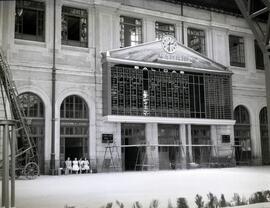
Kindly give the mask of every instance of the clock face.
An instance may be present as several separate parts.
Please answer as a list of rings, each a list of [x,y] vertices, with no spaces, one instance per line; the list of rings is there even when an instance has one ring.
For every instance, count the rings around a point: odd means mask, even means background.
[[[166,37],[165,35],[162,39],[162,46],[164,50],[168,53],[174,53],[177,47],[177,42],[175,38],[173,36],[167,35]]]

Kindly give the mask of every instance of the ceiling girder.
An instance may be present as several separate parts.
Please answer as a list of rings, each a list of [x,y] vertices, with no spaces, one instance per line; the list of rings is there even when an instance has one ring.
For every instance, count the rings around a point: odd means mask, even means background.
[[[258,42],[259,47],[260,47],[263,52],[264,53],[268,53],[269,48],[270,30],[270,0],[235,0],[235,1],[239,8],[243,16],[246,20],[255,37],[255,38]],[[268,18],[263,31],[261,28],[262,23],[259,23],[257,17],[262,14],[267,15],[268,13]],[[259,2],[257,1],[261,1],[262,5],[264,5],[264,7],[251,12],[252,8],[252,4],[253,5]]]

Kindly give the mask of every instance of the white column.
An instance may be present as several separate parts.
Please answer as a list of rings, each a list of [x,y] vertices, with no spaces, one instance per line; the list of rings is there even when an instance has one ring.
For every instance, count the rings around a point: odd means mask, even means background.
[[[260,139],[259,126],[257,122],[256,121],[256,117],[255,113],[250,113],[250,132],[251,144],[251,148],[252,164],[257,165],[261,164],[261,158],[262,160],[261,153],[261,144]]]
[[[148,165],[154,165],[152,166],[153,167],[149,166],[148,170],[156,170],[160,167],[158,166],[159,162],[158,147],[156,146],[158,143],[158,127],[157,123],[147,123],[145,128],[146,144],[149,145],[151,145],[146,147],[146,152],[148,160],[148,162],[147,160]],[[150,146],[153,145],[155,145],[154,146]]]
[[[182,168],[186,168],[186,161],[187,163],[186,158],[187,149],[186,146],[186,126],[185,124],[181,124],[179,125],[180,135],[180,141],[181,145],[183,145],[180,150],[181,152],[181,157],[182,159],[181,164]]]
[[[116,154],[118,154],[116,158],[120,159],[118,160],[120,161],[116,161],[120,164],[116,164],[117,167],[120,167],[121,171],[123,167],[122,166],[123,162],[122,164],[121,143],[121,123],[115,123],[114,141],[116,148],[115,146],[116,150],[115,148],[116,152]]]
[[[143,28],[145,32],[143,33],[144,37],[143,38],[143,42],[150,42],[155,40],[155,19],[151,18],[152,17],[147,17],[145,20],[145,24],[142,26],[145,28]]]
[[[191,124],[188,124],[187,127],[187,139],[188,143],[186,144],[191,145],[192,145],[191,130]],[[188,146],[189,154],[190,161],[188,162],[193,162],[192,150],[192,146]]]
[[[216,125],[211,125],[210,134],[211,140],[211,144],[214,145],[211,150],[212,157],[213,155],[214,157],[217,156],[217,151],[216,153],[218,141],[217,134],[217,130]]]

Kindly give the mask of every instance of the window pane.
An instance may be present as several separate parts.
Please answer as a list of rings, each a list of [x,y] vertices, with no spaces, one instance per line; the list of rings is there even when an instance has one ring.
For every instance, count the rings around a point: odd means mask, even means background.
[[[63,6],[62,9],[62,29],[61,33],[62,39],[62,44],[70,45],[74,46],[87,47],[88,45],[88,26],[87,28],[88,21],[88,17],[87,10],[79,9]]]
[[[15,36],[16,38],[29,40],[44,41],[45,37],[44,32],[44,24],[45,6],[44,2],[40,2],[30,1],[24,0],[26,1],[16,1],[16,6],[15,27]]]
[[[24,11],[23,26],[24,30],[24,34],[36,35],[36,30],[37,30],[36,26],[37,16],[36,12],[32,10],[26,10]]]
[[[80,19],[77,17],[68,17],[68,24],[67,22],[68,28],[67,27],[68,33],[68,40],[73,40],[78,41],[80,40],[80,36],[78,30],[79,32],[80,24]]]
[[[230,63],[232,66],[245,67],[245,58],[244,43],[244,39],[241,37],[234,36],[230,35],[229,37],[229,41],[230,59]]]
[[[202,30],[200,30],[192,28],[188,28],[188,47],[189,47],[198,52],[204,55],[206,55],[205,42],[205,32]]]
[[[142,20],[129,17],[125,17],[121,16],[120,18],[120,22],[121,28],[120,35],[121,47],[134,46],[139,44],[142,43]]]
[[[174,37],[175,37],[175,26],[171,24],[164,23],[158,22],[155,23],[156,36],[156,40],[160,40],[165,35],[170,35]]]
[[[87,109],[87,105],[83,99],[77,96],[73,95],[68,97],[62,102],[60,110],[61,112],[61,118],[88,118]]]

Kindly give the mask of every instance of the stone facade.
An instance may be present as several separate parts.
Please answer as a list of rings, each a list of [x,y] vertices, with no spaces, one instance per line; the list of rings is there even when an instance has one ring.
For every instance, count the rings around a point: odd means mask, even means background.
[[[102,76],[101,53],[113,49],[120,48],[120,16],[124,15],[143,19],[143,42],[155,41],[155,21],[175,24],[177,41],[187,45],[187,28],[192,27],[204,30],[206,35],[206,49],[207,57],[227,67],[233,72],[232,78],[233,96],[233,109],[242,104],[249,111],[252,151],[252,157],[254,164],[261,164],[261,147],[259,113],[266,104],[264,71],[256,69],[255,61],[254,38],[244,19],[237,17],[209,11],[183,6],[183,16],[179,15],[181,10],[180,6],[165,2],[149,0],[138,0],[134,1],[122,0],[92,0],[88,1],[82,0],[71,1],[65,0],[56,0],[56,103],[55,108],[56,116],[55,149],[57,165],[59,168],[60,142],[60,105],[68,95],[78,95],[87,103],[89,111],[89,156],[91,160],[96,160],[100,171],[103,158],[105,145],[102,141],[102,133],[113,134],[117,143],[121,145],[121,122],[105,122],[102,111]],[[51,148],[51,113],[52,109],[51,100],[52,95],[51,84],[51,78],[53,50],[53,1],[45,0],[45,41],[41,42],[19,39],[15,39],[14,30],[15,14],[15,1],[0,1],[0,46],[7,58],[19,93],[32,92],[41,98],[45,107],[45,170],[48,174]],[[88,13],[88,48],[63,45],[61,43],[61,9],[62,5],[78,8],[86,9]],[[230,66],[229,44],[228,36],[232,35],[244,37],[245,57],[246,67],[241,67]],[[211,129],[212,137],[218,137],[213,142],[220,142],[222,134],[229,134],[234,139],[233,124],[224,126],[212,124]],[[156,143],[157,123],[146,122],[146,138],[149,143]],[[187,135],[186,128],[180,125],[180,136]]]

